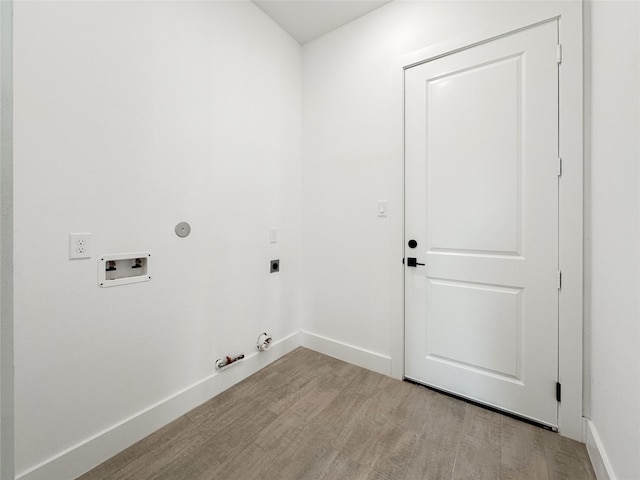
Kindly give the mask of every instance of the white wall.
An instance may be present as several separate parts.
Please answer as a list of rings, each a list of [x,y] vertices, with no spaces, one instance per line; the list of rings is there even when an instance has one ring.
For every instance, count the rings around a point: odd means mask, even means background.
[[[401,91],[397,82],[400,68],[398,57],[429,46],[456,42],[466,29],[482,40],[495,25],[475,27],[478,14],[488,15],[495,5],[487,7],[480,3],[394,2],[303,46],[303,190],[305,251],[314,252],[305,265],[304,310],[304,328],[311,334],[368,351],[387,360],[387,374],[393,362],[400,365],[403,359],[393,358],[391,342],[393,319],[402,313],[402,159],[397,147],[402,143],[401,117],[396,106],[401,103]],[[377,200],[388,200],[389,215],[385,218],[377,217]]]
[[[340,355],[349,347],[369,353],[362,363],[374,364],[373,357],[386,359],[389,372],[401,361],[392,347],[396,318],[402,315],[401,265],[402,250],[397,233],[402,227],[402,171],[397,146],[402,141],[396,106],[400,101],[394,76],[398,57],[426,47],[441,51],[470,35],[487,39],[500,28],[513,28],[514,22],[529,22],[535,16],[526,10],[546,8],[524,2],[429,3],[425,2],[394,2],[303,47],[303,186],[305,251],[315,253],[306,264],[304,295],[304,327],[315,346]],[[592,427],[599,436],[601,452],[611,469],[612,478],[639,479],[640,409],[639,255],[638,134],[639,2],[594,2],[588,42],[592,47],[592,90],[587,92],[593,120],[590,131],[591,167],[586,202],[593,209],[587,212],[587,241],[592,236],[589,283],[592,338],[592,397]],[[375,203],[381,199],[389,199],[389,218],[376,218]]]
[[[75,474],[90,453],[98,459],[106,453],[82,450],[82,445],[151,411],[155,417],[127,439],[166,422],[182,408],[205,400],[202,393],[168,413],[157,413],[166,400],[220,376],[228,387],[232,373],[215,374],[214,361],[230,353],[254,353],[257,335],[268,330],[277,342],[300,331],[296,290],[300,213],[301,47],[251,2],[15,2],[15,235],[16,469],[25,478],[63,478]],[[97,287],[97,261],[99,254],[151,251],[151,282],[105,289]],[[68,233],[92,232],[91,260],[68,260]],[[183,240],[174,234],[174,225],[185,220],[192,225],[192,234]],[[80,453],[60,471],[51,466],[78,449]],[[270,258],[281,258],[281,273],[269,275]],[[279,243],[268,243],[268,227],[279,227]],[[124,437],[114,440],[117,449],[123,448]]]
[[[343,27],[303,46],[303,159],[304,251],[308,252],[303,292],[305,343],[345,359],[349,349],[361,352],[359,363],[370,368],[381,363],[388,373],[400,377],[403,371],[402,328],[403,307],[402,224],[403,195],[402,174],[402,99],[401,60],[421,50],[426,58],[468,45],[572,11],[572,29],[580,28],[580,4],[557,2],[399,2],[390,3]],[[569,352],[581,357],[581,252],[573,266],[573,279],[565,288],[577,292],[578,304],[569,315],[575,335]],[[582,379],[563,378],[563,388],[573,382],[564,404],[571,400],[577,411],[565,433],[575,438],[583,433],[580,408]],[[566,69],[571,61],[581,62],[581,46],[578,38],[566,42]],[[581,187],[581,159],[572,147],[576,169],[569,169],[564,182],[571,176],[579,191]],[[389,200],[389,217],[381,218],[376,215],[376,200]],[[576,228],[575,242],[581,243],[581,230]],[[563,16],[562,36],[570,22]],[[577,52],[579,59],[571,58],[570,51]],[[580,136],[579,115],[575,128]]]
[[[640,168],[640,2],[590,2],[591,58],[590,193],[591,215],[590,240],[591,346],[591,427],[599,438],[601,451],[610,469],[609,475],[620,480],[640,479],[640,305],[638,300],[640,288]]]
[[[423,48],[450,49],[543,19],[554,6],[540,2],[395,2],[304,46],[302,198],[300,180],[300,47],[258,10],[247,2],[86,2],[18,2],[15,21],[16,185],[16,385],[17,469],[26,479],[49,478],[58,459],[88,453],[84,446],[169,401],[215,378],[227,386],[239,378],[213,372],[213,359],[228,353],[253,350],[256,335],[265,329],[282,339],[304,327],[307,341],[320,349],[357,353],[355,360],[387,373],[402,371],[402,361],[392,347],[402,309],[402,172],[397,57]],[[638,217],[638,116],[629,105],[638,104],[638,64],[638,41],[638,4],[612,5],[602,2],[593,6],[591,206],[592,384],[592,422],[612,471],[621,479],[638,477],[638,310]],[[96,287],[97,254],[145,250],[153,252],[152,282],[104,290]],[[68,261],[67,233],[93,232],[93,259]],[[189,220],[194,232],[185,240],[173,235],[174,224]],[[276,276],[266,274],[267,259],[281,257],[283,271]],[[376,200],[389,200],[389,217],[376,217]],[[280,243],[267,244],[267,228],[280,227]],[[298,277],[303,279],[302,302],[298,302]],[[77,458],[66,463],[69,468],[84,464]],[[159,425],[171,415],[166,413],[153,420]],[[632,252],[616,260],[610,252]]]

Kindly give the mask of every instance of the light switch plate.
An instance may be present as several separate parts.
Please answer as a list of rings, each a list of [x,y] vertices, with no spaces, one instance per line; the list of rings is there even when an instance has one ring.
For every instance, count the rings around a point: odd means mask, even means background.
[[[380,217],[386,217],[387,215],[388,205],[386,200],[379,200],[377,203],[377,215]]]
[[[91,258],[91,233],[70,233],[69,236],[69,259],[78,259]]]
[[[278,239],[278,232],[277,228],[270,228],[269,231],[269,242],[272,243],[277,243]]]

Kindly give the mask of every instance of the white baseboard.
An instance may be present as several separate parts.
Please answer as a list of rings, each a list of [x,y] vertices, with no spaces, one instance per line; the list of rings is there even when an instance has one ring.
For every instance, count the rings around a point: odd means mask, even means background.
[[[318,352],[356,365],[385,375],[391,376],[391,358],[383,355],[350,345],[312,333],[306,331],[302,331],[302,346]]]
[[[152,406],[136,415],[113,426],[82,443],[71,448],[27,471],[19,473],[15,478],[19,480],[69,480],[74,479],[167,424],[253,374],[301,345],[301,332],[297,332],[274,343],[268,351],[250,354],[237,365],[218,372],[196,384]]]
[[[617,480],[600,439],[594,424],[589,420],[587,420],[586,439],[586,447],[594,469],[594,471],[598,480]]]
[[[300,331],[274,343],[267,352],[256,352],[248,356],[236,366],[218,372],[196,384],[117,424],[87,440],[26,471],[18,473],[16,480],[71,480],[81,475],[167,424],[253,374],[301,345],[316,351],[382,374],[391,375],[391,358],[363,349],[308,332]]]

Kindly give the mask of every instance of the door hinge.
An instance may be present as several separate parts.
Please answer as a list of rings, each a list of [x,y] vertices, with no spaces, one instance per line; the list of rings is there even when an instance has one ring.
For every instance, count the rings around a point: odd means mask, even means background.
[[[562,172],[563,162],[561,157],[558,157],[558,169],[557,173],[558,177],[562,176]]]
[[[558,43],[556,51],[557,59],[557,63],[560,64],[562,63],[562,45]]]
[[[557,402],[561,402],[561,384],[558,382],[556,382],[556,398]]]
[[[560,270],[558,271],[557,282],[557,286],[558,290],[560,290],[562,286],[562,274]]]

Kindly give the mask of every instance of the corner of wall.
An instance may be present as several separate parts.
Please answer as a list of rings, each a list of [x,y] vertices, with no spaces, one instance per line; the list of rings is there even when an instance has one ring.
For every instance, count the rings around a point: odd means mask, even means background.
[[[381,374],[391,376],[391,357],[383,355],[351,345],[303,330],[301,333],[301,345],[318,352],[338,359]]]

